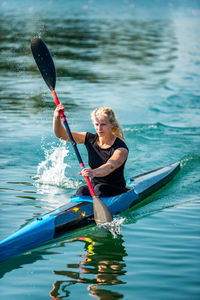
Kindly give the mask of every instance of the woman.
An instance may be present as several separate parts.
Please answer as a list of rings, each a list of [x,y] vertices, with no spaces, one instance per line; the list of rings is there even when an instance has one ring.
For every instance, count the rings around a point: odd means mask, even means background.
[[[84,176],[90,177],[94,191],[97,196],[105,197],[117,195],[126,192],[124,174],[124,168],[128,153],[128,148],[123,140],[124,139],[122,130],[119,125],[114,113],[112,109],[108,107],[101,107],[96,109],[90,114],[96,131],[96,135],[88,132],[72,132],[73,138],[77,144],[85,144],[88,152],[88,160],[90,168],[83,169],[80,174]],[[68,141],[70,141],[67,133],[61,123],[59,111],[64,111],[64,106],[61,104],[55,109],[53,121],[53,129],[56,136],[61,139]],[[87,185],[81,187],[77,190],[76,195],[90,195]]]

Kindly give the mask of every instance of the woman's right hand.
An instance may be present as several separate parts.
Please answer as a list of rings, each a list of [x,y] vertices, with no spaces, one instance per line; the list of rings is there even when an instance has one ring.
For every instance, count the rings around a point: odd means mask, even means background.
[[[64,113],[65,108],[64,110],[64,106],[61,102],[56,108],[54,112],[54,117],[57,119],[59,119],[60,115],[60,111],[63,111]]]

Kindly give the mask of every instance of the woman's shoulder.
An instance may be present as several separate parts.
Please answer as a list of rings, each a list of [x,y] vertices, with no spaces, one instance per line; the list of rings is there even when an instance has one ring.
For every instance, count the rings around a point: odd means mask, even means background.
[[[92,143],[96,141],[97,139],[97,134],[94,134],[90,132],[86,132],[85,143],[85,144],[90,143]]]
[[[119,148],[124,148],[128,150],[128,147],[125,142],[121,139],[117,137],[114,144],[113,145],[115,149],[115,150]]]

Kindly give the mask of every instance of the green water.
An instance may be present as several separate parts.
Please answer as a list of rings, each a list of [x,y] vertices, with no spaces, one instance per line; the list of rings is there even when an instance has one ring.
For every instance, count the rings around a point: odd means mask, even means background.
[[[60,100],[65,104],[67,117],[72,130],[93,131],[89,113],[96,107],[102,105],[113,106],[124,132],[129,151],[125,174],[127,178],[181,160],[181,171],[167,186],[146,200],[142,206],[123,214],[120,234],[116,237],[94,226],[71,233],[44,247],[9,260],[0,264],[0,294],[2,299],[93,299],[200,299],[200,221],[200,116],[200,77],[199,73],[200,59],[200,6],[199,1],[129,1],[114,0],[74,1],[12,1],[0,2],[0,122],[0,241],[34,218],[67,202],[78,186],[84,183],[78,174],[79,166],[71,146],[57,140],[52,133],[52,117],[55,106],[50,93],[36,67],[30,51],[30,40],[40,35],[48,45],[54,58],[57,74],[56,90]],[[86,165],[88,159],[83,145],[79,149]]]

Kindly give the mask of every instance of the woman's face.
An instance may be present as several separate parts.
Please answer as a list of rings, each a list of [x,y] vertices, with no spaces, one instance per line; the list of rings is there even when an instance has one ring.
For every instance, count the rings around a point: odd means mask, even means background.
[[[94,122],[94,126],[97,133],[99,137],[104,136],[110,134],[112,134],[112,130],[113,126],[108,119],[102,116],[97,116],[96,118],[95,116]]]

